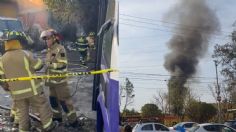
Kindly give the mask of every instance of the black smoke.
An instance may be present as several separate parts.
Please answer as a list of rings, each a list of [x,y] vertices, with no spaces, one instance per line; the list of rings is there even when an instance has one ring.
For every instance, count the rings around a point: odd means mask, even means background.
[[[170,72],[171,76],[168,83],[169,91],[170,103],[172,112],[175,114],[181,115],[183,107],[185,96],[187,89],[185,85],[188,79],[190,79],[196,72],[198,63],[200,59],[206,52],[208,48],[209,41],[216,32],[220,30],[219,22],[217,17],[213,10],[210,9],[205,1],[206,0],[179,0],[179,2],[166,14],[165,19],[167,19],[176,25],[173,29],[173,34],[174,34],[168,43],[169,48],[172,51],[165,56],[165,60],[164,67]]]

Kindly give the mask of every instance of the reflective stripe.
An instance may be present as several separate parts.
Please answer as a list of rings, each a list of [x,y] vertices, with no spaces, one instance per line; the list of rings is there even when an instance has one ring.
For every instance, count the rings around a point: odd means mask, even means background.
[[[31,92],[33,90],[30,88],[25,89],[19,90],[11,91],[11,94],[16,95],[23,94],[24,93]]]
[[[67,60],[57,59],[58,62],[67,64],[68,63]]]
[[[61,113],[59,111],[52,108],[52,112],[55,113]]]
[[[79,48],[79,51],[86,51],[88,49],[86,48]]]
[[[68,81],[66,79],[59,81],[60,82],[53,80],[49,80],[49,82],[56,84],[58,84]]]
[[[0,71],[0,75],[3,75],[4,74],[3,69],[3,65],[1,61],[1,58],[0,61],[0,69],[1,67]]]
[[[72,114],[77,113],[74,111],[72,111],[68,113],[67,116],[70,116]]]
[[[82,43],[76,42],[77,45],[82,46],[87,46],[89,44],[85,43]]]
[[[56,69],[57,68],[57,64],[55,63],[51,63],[53,64],[53,68]]]
[[[29,71],[30,67],[29,69],[29,64],[28,60],[24,57],[25,70],[26,69],[30,78],[31,76],[32,78],[32,74],[30,70]],[[33,93],[35,95],[37,95],[38,94],[36,89],[35,82],[33,79],[31,80],[30,81],[32,87]]]
[[[11,91],[11,94],[16,95],[17,95],[25,93],[33,91],[32,90],[32,88],[28,88],[20,90]],[[43,83],[40,83],[40,84],[36,86],[36,89],[40,87]]]
[[[11,114],[15,116],[16,114],[16,110],[11,109]]]
[[[67,71],[66,67],[65,69],[61,70],[58,70],[50,69],[51,72],[58,73],[66,73]]]
[[[11,32],[7,35],[10,36],[8,35],[13,35],[13,32]]]
[[[35,64],[34,69],[37,69],[41,67],[42,65],[42,60],[40,59],[38,59],[36,65]]]
[[[3,75],[4,73],[1,69],[0,71],[0,75]]]
[[[19,132],[31,132],[29,131],[19,130]]]
[[[44,129],[49,127],[52,123],[52,119],[50,119],[48,123],[44,125],[43,126]]]
[[[59,47],[58,49],[57,47],[57,53],[61,52],[60,51]]]

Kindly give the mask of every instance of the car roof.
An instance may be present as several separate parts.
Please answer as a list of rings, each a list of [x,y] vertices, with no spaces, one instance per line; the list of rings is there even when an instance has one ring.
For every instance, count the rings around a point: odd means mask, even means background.
[[[159,124],[163,125],[163,124],[155,122],[142,122],[140,123],[136,123],[139,124]]]
[[[198,125],[202,126],[213,125],[222,125],[226,126],[224,124],[216,123],[205,123],[201,124]]]
[[[5,17],[0,17],[0,20],[19,20],[15,18]]]
[[[227,122],[236,122],[236,120],[226,120],[228,121],[224,121]]]
[[[180,122],[176,124],[173,126],[183,125],[189,123],[199,124],[196,122]]]
[[[195,122],[179,122],[184,124],[187,123],[197,123]]]

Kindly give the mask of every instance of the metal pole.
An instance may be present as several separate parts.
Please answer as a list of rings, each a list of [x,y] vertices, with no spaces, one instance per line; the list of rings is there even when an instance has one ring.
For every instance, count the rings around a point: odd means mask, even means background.
[[[216,75],[217,87],[217,94],[218,108],[218,122],[221,123],[221,114],[220,101],[221,101],[220,90],[218,79],[218,72],[217,68],[218,64],[216,60],[214,60],[215,64],[216,71]]]

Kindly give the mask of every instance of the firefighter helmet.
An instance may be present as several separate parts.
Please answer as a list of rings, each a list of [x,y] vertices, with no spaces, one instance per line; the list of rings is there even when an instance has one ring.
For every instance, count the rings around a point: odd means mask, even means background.
[[[89,35],[87,36],[95,36],[95,32],[89,32]]]
[[[40,34],[40,38],[44,40],[48,37],[54,36],[57,35],[57,31],[53,29],[47,29],[49,30],[42,31],[41,36]]]
[[[87,42],[85,36],[80,36],[77,40],[78,43],[86,43]]]
[[[13,40],[19,40],[19,41],[23,39],[26,39],[26,35],[25,37],[24,33],[16,31],[12,30],[14,31],[8,31],[6,34],[6,38],[4,38],[8,41]]]

